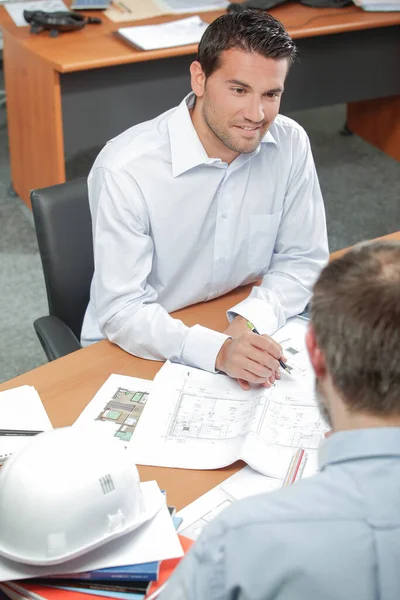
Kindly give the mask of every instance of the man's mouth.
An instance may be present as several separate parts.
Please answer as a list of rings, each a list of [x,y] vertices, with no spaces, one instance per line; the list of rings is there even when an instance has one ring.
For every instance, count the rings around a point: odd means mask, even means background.
[[[253,127],[245,126],[241,126],[237,125],[235,126],[245,131],[256,131],[262,128],[260,127],[262,126]]]

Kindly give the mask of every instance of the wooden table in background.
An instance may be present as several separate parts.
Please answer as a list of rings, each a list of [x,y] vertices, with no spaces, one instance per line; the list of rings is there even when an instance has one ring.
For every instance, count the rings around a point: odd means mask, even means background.
[[[16,27],[4,9],[0,7],[0,19],[3,26],[5,83],[8,101],[8,125],[12,180],[13,188],[30,207],[29,190],[64,182],[68,176],[65,159],[103,145],[109,139],[130,126],[153,117],[177,104],[189,90],[189,64],[195,57],[196,45],[153,51],[136,51],[115,35],[116,29],[133,23],[113,23],[104,16],[102,25],[89,25],[80,31],[62,34],[57,38],[50,38],[48,32],[32,35],[27,27]],[[281,20],[298,44],[301,60],[292,67],[282,102],[282,112],[339,103],[348,103],[348,124],[352,130],[390,155],[400,159],[400,79],[399,75],[400,13],[379,13],[365,12],[354,6],[338,9],[317,9],[291,3],[271,9],[271,13]],[[205,21],[210,22],[222,13],[215,11],[201,14]],[[139,21],[143,24],[162,22],[172,17]]]
[[[23,385],[31,385],[35,387],[41,398],[54,428],[72,424],[112,372],[152,380],[162,365],[162,362],[149,361],[132,356],[108,341],[102,341],[10,380],[0,385],[0,391]],[[186,470],[144,466],[139,466],[140,476],[143,481],[155,479],[161,488],[167,490],[169,502],[179,509],[191,502],[234,473],[245,464],[240,461],[223,469],[207,471]],[[188,326],[200,324],[222,332],[226,327],[226,310],[248,296],[251,289],[251,285],[237,289],[226,295],[208,302],[188,307],[175,313],[174,316],[181,319]],[[400,241],[400,231],[383,237]],[[347,249],[332,253],[332,258],[336,258],[343,254]]]

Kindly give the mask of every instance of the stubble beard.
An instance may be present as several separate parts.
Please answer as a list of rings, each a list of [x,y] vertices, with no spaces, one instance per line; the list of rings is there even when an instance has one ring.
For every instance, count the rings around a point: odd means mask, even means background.
[[[216,119],[213,118],[213,110],[204,103],[203,108],[203,118],[206,124],[216,137],[228,148],[232,151],[241,154],[253,153],[260,144],[261,140],[249,140],[247,144],[246,142],[241,143],[235,139],[233,135],[230,135],[228,131],[224,130],[217,124]]]
[[[332,421],[330,413],[328,408],[326,402],[320,383],[318,379],[316,379],[315,388],[315,394],[317,401],[319,410],[324,420],[331,430],[332,428]]]

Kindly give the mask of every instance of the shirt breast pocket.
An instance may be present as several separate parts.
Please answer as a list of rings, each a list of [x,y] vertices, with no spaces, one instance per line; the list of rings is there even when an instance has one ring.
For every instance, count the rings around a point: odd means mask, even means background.
[[[257,273],[266,272],[269,266],[273,252],[280,223],[282,214],[282,210],[275,213],[270,214],[250,215],[248,253],[248,264],[252,271]]]

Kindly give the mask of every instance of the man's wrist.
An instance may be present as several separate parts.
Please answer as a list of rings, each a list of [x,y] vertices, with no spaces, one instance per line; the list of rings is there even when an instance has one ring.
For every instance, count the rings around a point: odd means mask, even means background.
[[[220,350],[217,355],[215,363],[215,367],[216,371],[224,371],[223,365],[225,364],[225,355],[228,347],[232,341],[232,338],[228,338],[223,344],[220,349]]]

